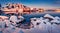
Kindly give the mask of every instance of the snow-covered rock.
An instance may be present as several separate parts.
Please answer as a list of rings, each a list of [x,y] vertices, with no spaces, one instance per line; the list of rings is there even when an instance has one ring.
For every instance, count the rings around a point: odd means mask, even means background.
[[[50,19],[54,19],[54,17],[49,14],[45,14],[47,15],[44,15],[44,17]]]
[[[40,16],[40,20],[43,20],[45,18],[41,17]]]
[[[16,22],[17,22],[17,16],[13,15],[10,17],[10,19],[11,21]]]
[[[38,26],[42,21],[43,23],[43,18],[42,17],[40,18],[31,18],[31,21],[35,28],[36,26],[37,28],[37,24]]]
[[[49,19],[44,19],[44,22],[47,22],[45,23],[49,22]]]
[[[10,20],[5,20],[3,21],[7,24],[5,25],[9,27],[11,25]]]
[[[18,22],[21,21],[25,20],[24,19],[24,17],[22,16],[18,16]]]
[[[37,19],[35,18],[31,18],[31,21],[35,28],[36,26],[36,25],[37,21],[36,23]]]
[[[0,21],[0,30],[1,32],[3,28],[4,30],[5,26],[5,22],[4,21]]]
[[[60,21],[60,17],[57,16],[54,18]]]
[[[55,19],[50,22],[54,23],[60,23],[60,21]]]

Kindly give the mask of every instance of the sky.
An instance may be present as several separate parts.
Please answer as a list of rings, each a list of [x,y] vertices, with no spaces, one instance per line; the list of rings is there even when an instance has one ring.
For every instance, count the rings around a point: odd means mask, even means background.
[[[60,8],[60,0],[0,0],[0,3],[3,5],[9,3],[20,3],[26,6],[34,8],[47,8],[45,9],[54,8]]]

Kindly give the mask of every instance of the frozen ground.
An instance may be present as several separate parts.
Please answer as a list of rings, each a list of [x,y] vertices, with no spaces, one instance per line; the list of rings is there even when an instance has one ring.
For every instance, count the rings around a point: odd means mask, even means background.
[[[17,28],[15,29],[8,29],[8,28],[3,31],[5,33],[60,33],[60,25],[56,25],[56,24],[51,25],[50,23],[45,24],[41,23],[40,26],[34,27],[36,28],[26,29]]]
[[[5,28],[4,30],[2,30],[3,31],[3,33],[60,33],[60,24],[58,25],[54,23],[54,24],[51,24],[52,23],[46,22],[46,24],[43,23],[41,22],[39,25],[36,25],[36,27],[30,29],[21,29],[21,28],[17,28],[16,26],[15,28]],[[59,22],[58,21],[56,21],[56,19],[60,19],[60,18],[56,17],[55,18],[53,17],[53,19],[55,19],[54,21],[52,20],[53,22],[55,22],[55,21],[57,22],[60,23],[60,20],[59,20]],[[1,31],[0,33],[2,33]],[[44,20],[47,21],[47,20]],[[51,17],[50,17],[51,18]],[[15,29],[16,28],[16,29]]]
[[[23,29],[24,33],[60,33],[60,25],[56,25],[56,24],[51,25],[50,23],[45,24],[41,23],[40,26],[38,26],[34,28],[24,30]]]

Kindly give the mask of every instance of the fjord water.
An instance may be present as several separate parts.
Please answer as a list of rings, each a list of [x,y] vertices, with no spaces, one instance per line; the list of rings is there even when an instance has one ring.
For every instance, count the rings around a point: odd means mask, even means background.
[[[53,16],[53,17],[57,16],[60,17],[60,13],[33,13],[29,14],[26,14],[22,16],[26,19],[26,22],[30,22],[30,18],[32,18],[36,17],[37,18],[44,17],[45,14],[49,14]]]

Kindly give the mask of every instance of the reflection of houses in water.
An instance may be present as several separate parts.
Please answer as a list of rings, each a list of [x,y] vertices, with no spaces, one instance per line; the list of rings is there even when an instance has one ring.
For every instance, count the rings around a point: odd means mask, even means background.
[[[43,8],[39,8],[38,11],[39,13],[44,12],[44,9]]]
[[[56,9],[50,9],[44,10],[47,12],[60,12],[60,9],[58,8]]]
[[[47,12],[55,12],[55,9],[47,9],[49,10],[44,10]]]
[[[44,11],[44,9],[42,8],[30,8],[32,9],[31,12],[32,14],[32,12],[37,13],[45,12]]]
[[[60,12],[60,9],[55,9],[55,12]]]
[[[40,13],[38,12],[44,12],[44,9],[40,8],[39,9],[35,8],[31,9],[31,8],[18,3],[16,4],[6,4],[5,7],[2,8],[2,12],[3,11],[7,14],[14,13],[19,14],[17,13],[24,14],[28,14],[33,12],[37,13],[36,12]]]
[[[37,10],[36,8],[31,8],[31,12],[33,13],[34,11],[36,14]]]
[[[28,11],[28,13],[30,8],[27,7],[21,4],[8,4],[3,8],[2,9],[6,14],[11,13],[23,13],[25,10],[25,12]]]
[[[25,7],[23,10],[23,13],[28,14],[30,13],[30,8],[29,7]]]

